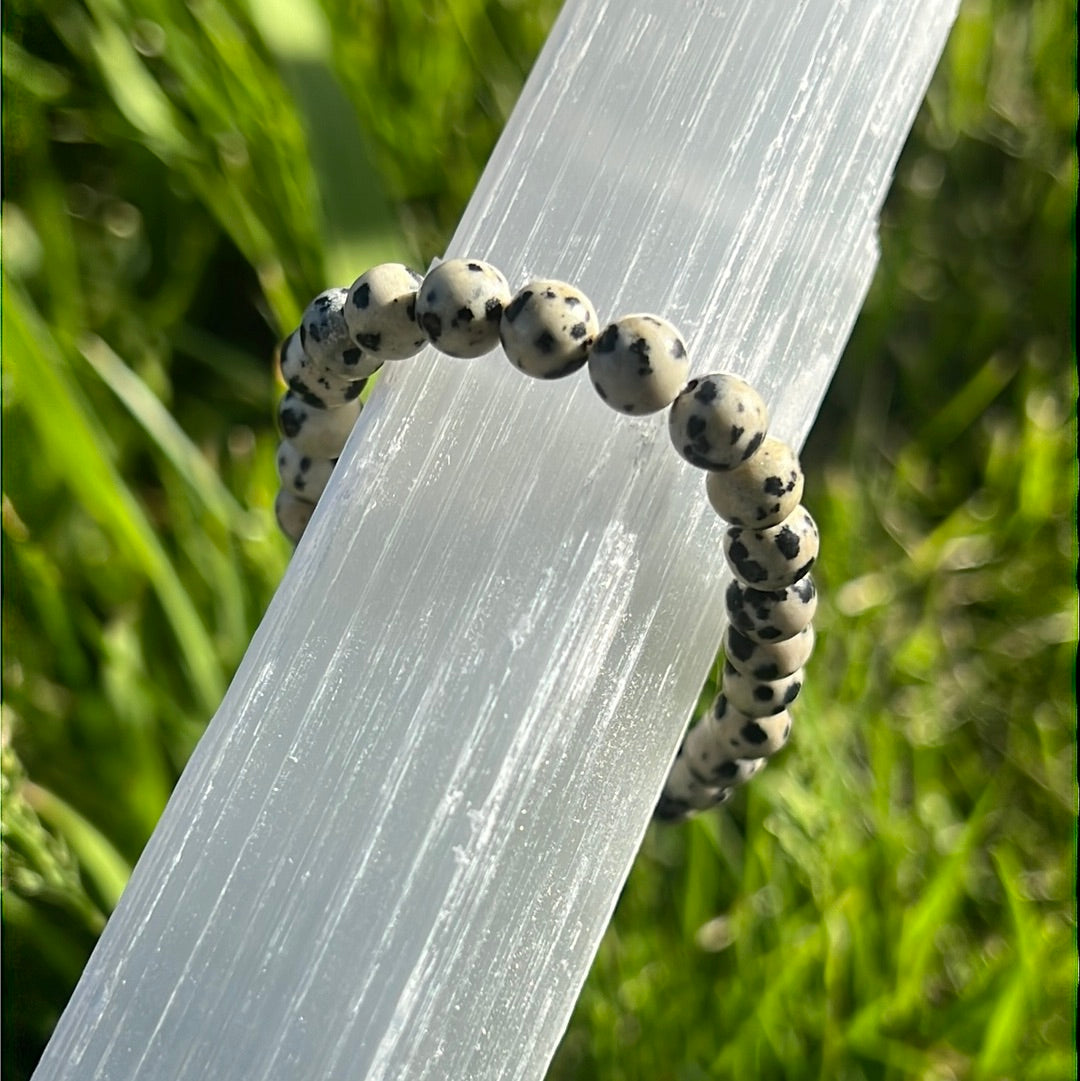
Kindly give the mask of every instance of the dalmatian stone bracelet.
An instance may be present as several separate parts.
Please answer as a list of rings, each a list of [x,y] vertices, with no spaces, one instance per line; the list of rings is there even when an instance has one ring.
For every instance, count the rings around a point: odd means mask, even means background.
[[[307,306],[299,328],[283,341],[278,360],[287,391],[278,408],[283,438],[276,458],[281,487],[275,507],[278,524],[294,542],[300,539],[361,409],[360,392],[384,362],[408,359],[428,344],[452,357],[475,358],[501,345],[512,365],[533,378],[557,380],[585,368],[598,395],[614,410],[633,416],[668,410],[669,435],[680,456],[705,473],[706,499],[727,525],[723,548],[733,579],[724,597],[728,616],[722,688],[706,715],[685,735],[653,814],[660,820],[679,820],[724,802],[786,744],[792,728],[790,707],[802,687],[803,669],[813,649],[817,594],[809,572],[818,554],[818,527],[801,503],[804,480],[797,456],[787,444],[769,435],[767,405],[750,385],[731,373],[706,374],[687,380],[690,362],[681,335],[668,321],[651,314],[631,314],[601,327],[591,301],[573,286],[555,280],[533,280],[514,294],[502,273],[484,261],[452,258],[422,276],[401,264],[384,264],[367,271],[350,286],[325,290]]]

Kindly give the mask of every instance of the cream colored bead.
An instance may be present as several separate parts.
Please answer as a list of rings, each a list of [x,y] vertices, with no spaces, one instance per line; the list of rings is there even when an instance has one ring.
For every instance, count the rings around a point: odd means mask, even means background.
[[[742,379],[729,373],[714,373],[693,378],[673,401],[669,415],[669,434],[677,452],[692,464],[702,469],[727,471],[738,468],[754,454],[765,438],[768,424],[767,407],[757,391]]]
[[[553,280],[532,281],[517,293],[503,312],[500,327],[500,339],[507,358],[523,373],[540,379],[556,379],[572,374],[586,364],[589,349],[599,329],[596,313],[587,297],[571,285]]]
[[[787,444],[768,436],[752,456],[738,467],[726,472],[710,472],[705,479],[706,492],[710,503],[719,516],[733,525],[761,529],[777,525],[790,515],[801,501],[804,485],[804,477],[797,457]]]
[[[685,382],[689,364],[685,345],[677,330],[667,321],[652,315],[637,314],[623,317],[607,326],[595,341],[588,360],[590,378],[598,394],[612,408],[625,414],[638,415],[659,411],[669,405]]]

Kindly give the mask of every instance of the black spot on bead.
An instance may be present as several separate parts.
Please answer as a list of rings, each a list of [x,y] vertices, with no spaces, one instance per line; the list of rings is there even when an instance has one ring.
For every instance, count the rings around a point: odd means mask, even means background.
[[[752,669],[752,674],[756,679],[764,681],[774,681],[781,678],[781,674],[779,670],[779,666],[775,662],[758,665]]]
[[[289,408],[281,411],[280,416],[280,420],[283,433],[288,438],[292,438],[299,434],[303,426],[304,419],[304,415],[298,411]]]
[[[671,350],[672,356],[678,359],[682,359],[686,354],[685,347],[680,339],[675,339],[672,345]]]
[[[609,353],[614,352],[619,333],[619,327],[615,324],[611,324],[606,328],[596,340],[593,347],[593,352],[604,353]]]
[[[370,284],[365,282],[353,294],[352,300],[354,307],[361,309],[365,309],[369,306],[370,300]]]
[[[545,330],[535,338],[534,344],[539,351],[544,354],[549,354],[553,352],[556,344],[553,336],[549,331]]]
[[[732,540],[728,552],[730,562],[744,581],[751,583],[764,581],[768,577],[766,569],[759,563],[751,558],[748,550],[743,542],[733,535],[740,532],[739,530],[731,530]]]
[[[716,385],[712,380],[702,380],[694,396],[697,401],[704,403],[710,403],[716,399],[718,393]],[[693,381],[687,389],[694,386]]]
[[[362,358],[363,354],[361,349],[357,348],[355,349],[348,349],[343,352],[342,356],[342,360],[345,367],[354,367],[359,363]]]
[[[790,684],[783,698],[783,702],[784,706],[791,704],[797,697],[801,691],[802,683],[797,681]]]
[[[524,290],[505,308],[505,317],[510,324],[515,321],[534,294],[531,290]]]
[[[439,315],[434,312],[425,312],[421,317],[420,324],[427,335],[433,342],[438,340],[442,333],[442,321]]]
[[[651,374],[653,370],[649,361],[650,348],[648,343],[644,337],[638,337],[632,342],[628,348],[628,352],[638,357],[638,361],[637,374],[641,376]]]
[[[497,298],[488,298],[485,304],[485,318],[488,323],[497,323],[501,320],[503,309],[502,302]]]
[[[764,438],[764,433],[759,431],[751,440],[742,457],[744,461],[751,457],[757,450],[760,446]]]
[[[789,526],[783,526],[777,535],[774,541],[776,547],[784,557],[790,561],[795,559],[799,555],[800,547],[800,538]]]
[[[456,326],[460,323],[469,324],[475,319],[475,315],[470,307],[466,305],[460,308],[456,313],[453,320],[453,325]]]
[[[737,760],[730,760],[720,764],[714,772],[715,775],[718,780],[731,780],[739,773],[739,765]]]
[[[763,483],[763,490],[767,495],[779,496],[783,495],[787,491],[791,491],[790,487],[785,489],[782,478],[777,476],[768,476]]]
[[[767,734],[756,721],[748,721],[742,728],[739,734],[745,742],[753,745],[758,746],[766,742],[768,738]]]
[[[345,401],[349,402],[355,400],[361,393],[365,384],[366,380],[357,380],[350,384],[346,390],[344,396]]]
[[[573,325],[570,329],[570,337],[576,341],[579,341],[583,339],[587,336],[588,331],[585,323],[580,322]]]
[[[763,703],[770,703],[774,697],[774,688],[767,684],[762,683],[755,686],[752,693],[753,698],[757,701]]]
[[[729,629],[727,640],[727,649],[733,657],[745,662],[749,660],[756,648],[754,643],[734,629]]]
[[[679,821],[689,815],[691,808],[687,802],[662,794],[655,807],[653,817],[660,821],[667,822]]]
[[[381,345],[381,333],[377,332],[359,334],[355,338],[358,344],[363,348],[373,352],[378,352]]]
[[[744,428],[732,425],[730,433],[730,445],[734,446],[739,440],[745,432]]]
[[[475,262],[467,262],[467,268],[470,272],[479,273],[484,273],[484,268],[482,264]]]

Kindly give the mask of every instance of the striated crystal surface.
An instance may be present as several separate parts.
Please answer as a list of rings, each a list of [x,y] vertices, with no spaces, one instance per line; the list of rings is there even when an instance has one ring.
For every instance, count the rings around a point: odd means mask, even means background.
[[[499,354],[457,361],[429,351],[387,367],[240,670],[181,781],[35,1075],[38,1080],[539,1079],[562,1033],[723,630],[722,524],[707,506],[700,474],[669,446],[665,413],[635,420],[615,414],[596,397],[584,373],[548,384],[524,378]],[[694,373],[730,369],[756,386],[772,408],[772,433],[801,446],[863,298],[874,266],[876,217],[901,146],[955,14],[956,0],[760,0],[748,4],[699,0],[569,0],[447,253],[490,259],[516,286],[535,276],[579,284],[604,320],[633,311],[658,312],[683,330]]]

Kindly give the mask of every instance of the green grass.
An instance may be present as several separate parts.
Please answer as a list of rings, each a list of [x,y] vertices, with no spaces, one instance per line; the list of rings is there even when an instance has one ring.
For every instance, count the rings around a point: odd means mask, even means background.
[[[825,536],[819,645],[791,747],[726,810],[680,829],[650,830],[551,1072],[551,1077],[675,1081],[730,1077],[1053,1081],[1074,1075],[1075,856],[1076,432],[1072,310],[1075,116],[1074,15],[1063,1],[967,0],[883,213],[881,268],[806,453],[808,499]],[[288,559],[268,512],[274,493],[271,350],[311,294],[389,255],[423,265],[444,246],[558,6],[475,0],[410,3],[13,0],[4,6],[3,407],[3,1076],[26,1077]]]

